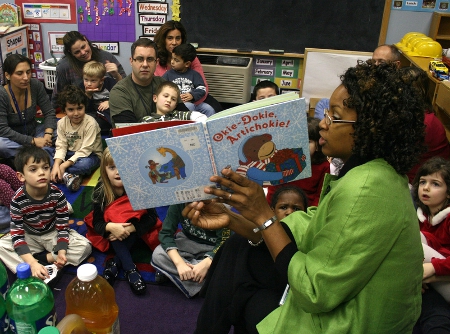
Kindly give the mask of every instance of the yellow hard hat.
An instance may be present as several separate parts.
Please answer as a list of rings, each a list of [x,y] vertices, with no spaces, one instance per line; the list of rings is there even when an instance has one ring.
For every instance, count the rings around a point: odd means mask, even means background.
[[[438,42],[434,41],[429,41],[425,40],[415,45],[413,50],[409,52],[407,52],[408,55],[413,56],[417,56],[435,58],[441,58],[442,56],[442,47]]]
[[[413,38],[409,39],[408,43],[407,44],[407,48],[410,50],[414,50],[414,47],[420,43],[424,41],[433,41],[433,39],[427,36],[416,36]]]
[[[406,33],[400,41],[401,42],[396,43],[395,45],[399,48],[403,50],[403,48],[405,48],[409,40],[409,39],[413,38],[417,36],[426,36],[426,35],[420,32],[409,32],[407,33]]]

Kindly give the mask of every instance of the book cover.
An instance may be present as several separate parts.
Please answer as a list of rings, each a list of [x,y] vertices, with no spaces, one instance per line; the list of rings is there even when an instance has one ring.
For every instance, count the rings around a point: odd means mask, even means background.
[[[295,94],[286,94],[263,100],[249,103],[222,112],[208,119],[206,123],[194,123],[120,136],[105,139],[121,176],[126,191],[134,210],[213,198],[214,196],[205,194],[203,190],[208,186],[215,186],[209,180],[210,176],[220,173],[221,169],[229,165],[234,170],[262,185],[281,184],[311,176],[309,145],[306,117],[306,103]]]

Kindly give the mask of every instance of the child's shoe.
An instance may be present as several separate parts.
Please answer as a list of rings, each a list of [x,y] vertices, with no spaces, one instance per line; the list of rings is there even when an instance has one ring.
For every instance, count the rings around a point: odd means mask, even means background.
[[[67,204],[68,210],[69,215],[74,213],[74,211],[72,206],[67,200]]]
[[[133,293],[137,295],[141,295],[145,293],[146,289],[146,285],[136,267],[132,269],[131,270],[125,271],[125,276],[127,279],[131,289]]]
[[[50,288],[54,288],[56,284],[57,284],[61,277],[62,270],[58,270],[57,266],[55,264],[51,264],[45,266],[47,270],[50,277],[44,280],[44,284],[45,282]]]
[[[119,270],[115,261],[114,262],[114,258],[111,258],[106,262],[105,267],[103,274],[103,276],[108,282],[111,286],[113,286],[117,276]]]
[[[70,174],[66,172],[65,172],[63,176],[63,180],[65,184],[68,189],[74,192],[79,190],[82,180],[80,176],[81,175]]]

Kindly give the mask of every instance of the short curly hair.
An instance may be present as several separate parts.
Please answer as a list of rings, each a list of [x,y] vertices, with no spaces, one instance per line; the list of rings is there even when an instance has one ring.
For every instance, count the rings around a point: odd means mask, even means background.
[[[425,149],[424,145],[425,127],[424,123],[425,103],[422,95],[418,94],[416,88],[404,80],[394,64],[384,64],[376,65],[372,59],[365,62],[359,60],[357,66],[349,68],[340,78],[349,95],[344,102],[344,106],[355,110],[357,114],[357,121],[353,124],[354,130],[354,141],[353,154],[366,159],[384,158],[399,174],[405,174],[417,162],[420,155]]]

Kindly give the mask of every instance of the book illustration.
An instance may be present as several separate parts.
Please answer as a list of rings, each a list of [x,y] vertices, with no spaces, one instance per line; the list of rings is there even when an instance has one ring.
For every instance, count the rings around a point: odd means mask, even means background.
[[[186,152],[178,148],[165,145],[163,146],[151,147],[142,154],[140,158],[140,165],[144,169],[140,168],[143,179],[157,186],[168,187],[173,187],[182,184],[187,177],[192,173],[192,162]]]
[[[278,150],[270,134],[265,134],[250,136],[240,144],[238,151],[239,157],[239,166],[235,171],[262,186],[276,185],[288,182],[297,178],[306,166],[306,155],[303,154],[303,148],[286,148]]]

